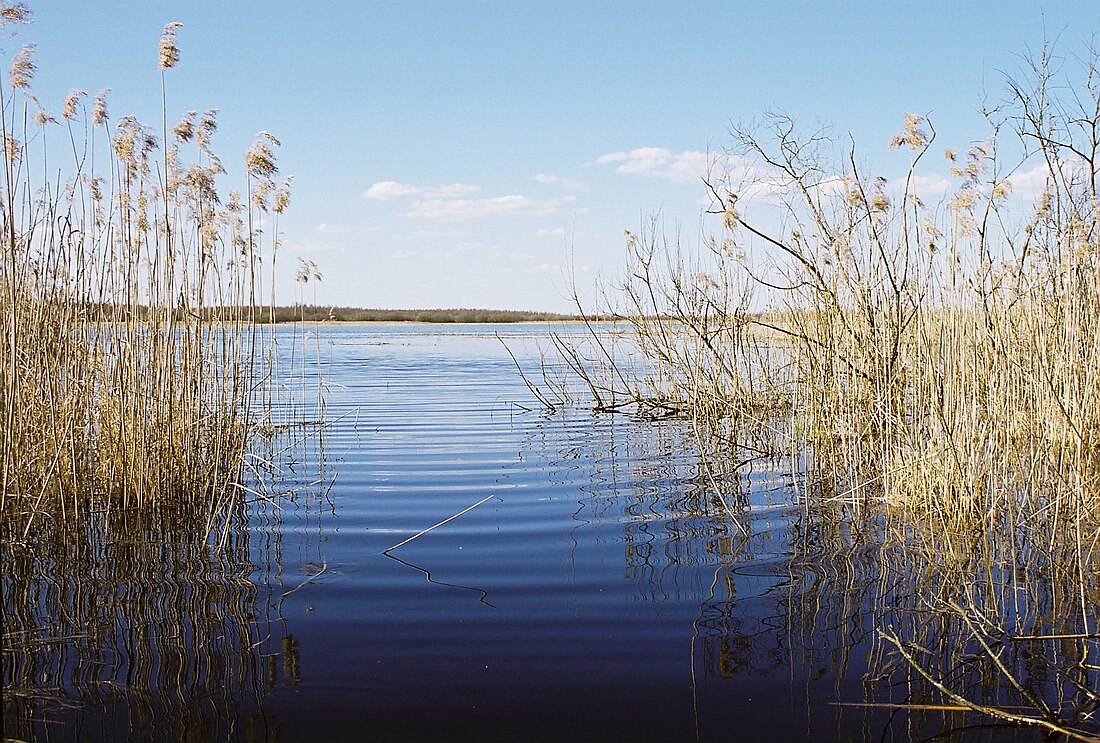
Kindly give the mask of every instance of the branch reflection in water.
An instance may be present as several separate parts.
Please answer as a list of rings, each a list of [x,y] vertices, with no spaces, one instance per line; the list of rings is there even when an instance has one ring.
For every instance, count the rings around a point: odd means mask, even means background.
[[[433,578],[431,573],[428,569],[408,562],[390,553],[388,550],[382,553],[390,559],[395,561],[400,564],[422,573],[425,577],[428,583],[444,587],[475,592],[479,594],[478,601],[483,604],[492,608],[496,608],[495,605],[488,601],[488,591],[479,588],[441,581]]]

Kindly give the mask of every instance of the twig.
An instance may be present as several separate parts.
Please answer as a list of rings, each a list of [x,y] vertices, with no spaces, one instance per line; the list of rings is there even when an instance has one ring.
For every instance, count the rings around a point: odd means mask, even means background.
[[[466,513],[476,507],[497,496],[492,494],[465,509],[434,525],[423,530],[401,542],[384,550],[382,554],[387,554],[392,551],[447,523]]]
[[[538,388],[530,381],[513,353],[499,333],[495,333],[495,336],[505,349],[513,362],[522,380],[531,392],[545,408],[552,412],[556,411],[556,406],[544,396]],[[516,403],[512,403],[520,407],[525,407]]]
[[[307,578],[294,588],[281,594],[280,600],[284,599],[296,592],[308,584],[314,581],[327,571],[327,562],[322,564],[322,569],[316,573],[307,577]]]

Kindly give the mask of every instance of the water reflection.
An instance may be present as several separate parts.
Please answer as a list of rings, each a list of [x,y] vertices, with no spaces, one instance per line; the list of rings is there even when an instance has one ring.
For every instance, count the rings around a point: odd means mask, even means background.
[[[574,549],[586,539],[579,533],[594,529],[597,541],[622,543],[623,574],[637,601],[655,604],[694,602],[699,606],[690,653],[693,683],[746,679],[786,679],[791,700],[803,696],[808,738],[911,740],[934,736],[962,740],[1040,740],[1043,728],[1096,736],[1100,706],[1100,638],[1095,631],[1100,612],[1100,567],[1094,554],[1084,556],[1090,570],[1076,570],[1081,554],[1049,555],[1040,560],[1011,553],[1011,546],[977,535],[956,535],[964,543],[944,546],[943,554],[919,552],[905,527],[882,515],[857,516],[835,512],[793,485],[787,468],[764,462],[718,479],[713,460],[699,452],[676,423],[618,421],[596,420],[583,427],[547,420],[556,433],[536,432],[530,445],[536,449],[565,434],[549,478],[566,486],[579,480],[571,538]],[[696,704],[696,713],[705,718],[709,710]],[[1041,724],[1016,725],[1026,718]]]
[[[400,558],[388,551],[382,553],[388,558],[404,566],[423,574],[428,582],[435,585],[447,588],[452,588],[467,591],[471,591],[479,594],[478,601],[483,604],[491,608],[498,608],[487,600],[489,595],[488,591],[479,588],[442,581],[433,578],[431,572],[426,568],[408,562]]]
[[[92,498],[78,520],[39,523],[26,541],[2,534],[3,668],[3,730],[5,739],[87,741],[150,740],[280,740],[280,729],[271,716],[269,692],[299,684],[301,648],[281,605],[294,588],[284,566],[301,562],[283,554],[283,538],[290,521],[296,530],[317,523],[317,496],[299,492],[295,498],[241,500],[225,512],[213,533],[207,532],[206,506],[161,503],[151,510],[99,509]],[[306,567],[300,585],[317,578]]]
[[[255,569],[241,515],[233,514],[224,551],[211,550],[195,527],[203,522],[185,509],[162,507],[155,513],[92,514],[86,523],[41,528],[26,547],[4,542],[5,734],[18,739],[114,740],[122,730],[135,739],[227,738],[236,725],[247,731],[264,728],[262,644],[256,612],[257,589],[250,579]],[[100,714],[79,715],[82,708],[97,708]]]
[[[26,548],[3,539],[4,734],[13,738],[53,740],[316,740],[364,737],[364,714],[378,739],[685,739],[722,740],[917,740],[968,727],[948,740],[1039,740],[1032,729],[987,728],[991,718],[944,709],[945,696],[907,662],[883,633],[892,632],[932,676],[975,701],[1019,711],[1033,707],[982,647],[985,641],[1022,687],[1069,719],[1096,709],[1098,639],[1079,635],[1095,625],[1100,565],[1070,581],[1071,554],[1006,555],[972,534],[934,554],[915,553],[899,523],[831,511],[791,476],[789,463],[758,460],[729,472],[727,450],[705,458],[680,421],[641,422],[569,411],[543,416],[506,407],[527,394],[495,339],[455,339],[402,330],[401,342],[379,347],[376,333],[348,330],[349,343],[333,347],[327,440],[303,430],[257,454],[247,497],[217,530],[223,550],[202,539],[205,516],[181,507],[144,515],[95,512],[77,525],[43,522]],[[388,555],[383,550],[491,493],[501,496]],[[334,465],[323,456],[327,445],[343,458]]]

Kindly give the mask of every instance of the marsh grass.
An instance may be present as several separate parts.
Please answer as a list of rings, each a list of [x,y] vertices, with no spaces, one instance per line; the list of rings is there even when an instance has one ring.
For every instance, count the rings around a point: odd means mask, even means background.
[[[260,216],[276,223],[288,200],[287,182],[275,183],[274,136],[262,131],[244,157],[247,189],[222,196],[215,182],[225,171],[210,142],[217,128],[216,111],[188,112],[174,125],[165,113],[156,130],[130,116],[109,118],[106,90],[92,97],[74,89],[57,115],[46,110],[30,90],[34,70],[33,45],[17,53],[8,79],[0,83],[3,166],[0,221],[0,376],[3,404],[3,456],[0,507],[6,539],[27,540],[37,519],[80,520],[92,509],[128,509],[166,500],[196,504],[208,528],[234,495],[253,425],[270,398],[256,392],[267,383],[269,368],[258,329],[261,269],[272,271],[277,243],[261,244]],[[167,111],[167,78],[181,57],[175,39],[180,24],[167,25],[159,49],[162,111]],[[0,14],[4,28],[30,20],[25,5],[5,5]]]
[[[261,280],[273,275],[278,239],[261,240],[261,219],[278,235],[278,218],[288,204],[288,181],[275,182],[277,138],[262,131],[243,157],[244,193],[221,194],[216,183],[226,172],[212,147],[217,112],[187,112],[173,125],[165,113],[156,130],[132,117],[110,118],[105,91],[92,97],[74,90],[57,116],[45,110],[30,91],[34,57],[26,46],[0,88],[4,148],[0,217],[0,380],[2,384],[3,464],[0,497],[0,559],[4,563],[2,602],[4,732],[16,738],[108,738],[121,729],[149,739],[270,738],[264,695],[275,684],[295,685],[300,677],[297,644],[283,616],[282,508],[299,518],[317,484],[291,472],[287,462],[324,462],[316,427],[293,425],[304,406],[290,405],[296,392],[272,384],[282,356],[272,329],[262,327],[275,305],[261,306]],[[180,60],[177,23],[167,25],[159,45],[162,111],[167,111],[167,78]],[[26,22],[30,14],[23,5],[2,5],[0,26]]]
[[[893,184],[869,174],[822,131],[802,132],[793,120],[778,114],[733,133],[739,168],[705,179],[722,227],[700,256],[687,254],[655,225],[626,239],[631,268],[604,314],[616,313],[634,326],[621,355],[609,339],[561,351],[600,409],[686,418],[721,469],[759,458],[788,462],[807,512],[902,550],[893,606],[873,605],[886,658],[902,658],[911,673],[955,704],[1011,722],[1087,738],[1100,730],[1094,715],[1100,704],[1100,301],[1100,163],[1100,71],[1093,55],[1076,82],[1052,72],[1060,66],[1046,51],[1009,85],[1009,101],[987,114],[992,134],[963,154],[945,153],[955,182],[941,203],[929,204],[919,185],[936,134],[927,118],[910,114],[890,146],[909,158],[906,176]],[[1013,142],[1024,158],[1009,168],[1000,152]],[[1038,182],[1034,204],[1012,192]],[[768,256],[750,263],[747,245]]]

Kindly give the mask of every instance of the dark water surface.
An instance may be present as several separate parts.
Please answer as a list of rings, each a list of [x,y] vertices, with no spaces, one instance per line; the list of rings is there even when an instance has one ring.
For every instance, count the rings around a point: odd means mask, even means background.
[[[725,741],[916,740],[965,720],[942,712],[913,713],[836,703],[905,702],[908,689],[878,681],[867,668],[883,652],[868,608],[889,592],[872,548],[832,555],[792,499],[788,474],[761,465],[734,475],[703,467],[680,422],[643,422],[573,410],[548,414],[537,407],[496,334],[532,369],[546,343],[546,326],[337,326],[282,352],[289,386],[314,384],[316,354],[321,358],[329,428],[283,457],[279,476],[300,485],[295,496],[256,498],[225,527],[226,550],[182,546],[195,526],[179,525],[180,544],[162,537],[100,544],[85,534],[34,555],[5,554],[6,636],[21,638],[5,654],[5,735],[46,740],[721,740]],[[384,550],[486,499],[472,510],[390,552]],[[718,492],[739,515],[736,521],[725,513]]]

